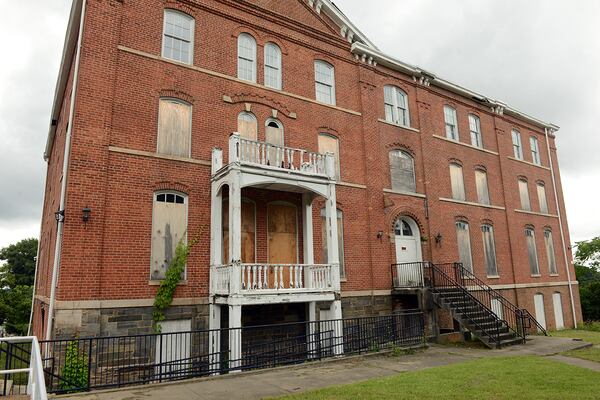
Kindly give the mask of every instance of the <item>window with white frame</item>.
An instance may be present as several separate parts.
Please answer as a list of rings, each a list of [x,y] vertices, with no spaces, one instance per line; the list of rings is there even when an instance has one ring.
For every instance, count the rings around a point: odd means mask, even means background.
[[[183,157],[190,157],[192,106],[189,104],[180,100],[168,98],[161,98],[159,102],[159,107],[157,145],[157,153],[167,155]]]
[[[477,191],[478,201],[480,204],[489,205],[490,203],[490,199],[489,192],[487,175],[486,171],[480,169],[475,170],[476,189]]]
[[[386,85],[384,89],[385,117],[386,121],[399,125],[410,127],[408,101],[407,94],[396,86]]]
[[[472,255],[470,239],[469,226],[467,222],[459,221],[455,223],[456,227],[457,242],[459,254],[459,260],[463,265],[466,269],[472,272],[473,270]]]
[[[340,179],[340,166],[339,145],[339,141],[336,137],[326,133],[320,133],[318,137],[318,149],[319,153],[323,154],[332,153],[334,158],[335,178],[334,176],[335,181]]]
[[[535,234],[533,228],[526,228],[525,232],[530,268],[531,275],[540,275],[537,251],[535,240]]]
[[[527,211],[531,211],[531,206],[529,194],[528,189],[528,182],[524,179],[519,179],[518,182],[518,186],[520,198],[521,206],[521,210]]]
[[[554,275],[558,274],[557,269],[556,263],[554,246],[553,242],[552,231],[549,229],[545,229],[544,232],[545,245],[546,249],[548,264],[550,275]]]
[[[265,45],[264,52],[264,84],[268,87],[280,90],[282,89],[282,53],[280,48],[275,43],[270,42]]]
[[[169,9],[164,10],[163,38],[162,45],[162,57],[188,64],[193,64],[194,28],[194,20],[191,16],[175,10]]]
[[[186,244],[187,240],[187,196],[177,192],[155,192],[153,204],[152,227],[151,258],[150,276],[151,280],[159,280],[164,279],[167,270],[175,255],[177,246],[181,243]]]
[[[530,145],[533,163],[537,165],[541,165],[541,161],[540,157],[538,140],[534,137],[530,137]]]
[[[451,163],[449,167],[450,171],[451,184],[452,194],[452,198],[455,200],[465,201],[466,200],[464,183],[463,170],[462,166],[455,163]]]
[[[343,224],[343,212],[338,209],[337,212],[337,221],[338,243],[338,253],[340,265],[340,277],[344,278],[346,275],[344,264]],[[327,228],[326,210],[324,207],[321,211],[322,239],[323,262],[327,265],[328,261]]]
[[[238,116],[238,131],[241,137],[245,139],[256,141],[258,128],[257,119],[253,113],[243,111]]]
[[[488,224],[484,224],[481,229],[482,231],[483,242],[484,256],[484,260],[486,269],[486,273],[488,277],[494,277],[498,276],[498,272],[496,258],[495,242],[494,235],[493,226]]]
[[[252,36],[246,33],[241,33],[238,37],[238,78],[244,80],[252,82],[256,82],[256,47],[257,49],[256,40]]]
[[[393,150],[389,152],[391,189],[406,192],[416,192],[416,185],[414,161],[413,157],[405,151],[399,150]]]
[[[449,139],[458,141],[459,137],[457,121],[457,114],[456,109],[450,106],[446,105],[444,108],[445,127],[446,131],[446,137]]]
[[[476,147],[483,148],[480,118],[473,114],[469,114],[469,124],[471,136],[471,144]]]
[[[516,159],[523,160],[523,152],[520,132],[516,130],[512,130],[512,140],[514,156]]]
[[[537,192],[540,210],[541,213],[545,213],[545,214],[549,213],[545,187],[545,186],[542,182],[538,182],[537,185]]]
[[[334,105],[336,104],[335,93],[335,80],[334,67],[330,64],[321,60],[316,60],[314,64],[315,68],[315,80],[316,100],[323,103]]]

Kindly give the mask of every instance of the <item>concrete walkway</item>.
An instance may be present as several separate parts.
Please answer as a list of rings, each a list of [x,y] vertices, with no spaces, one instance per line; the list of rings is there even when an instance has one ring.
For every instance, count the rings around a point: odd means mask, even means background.
[[[59,397],[80,400],[148,400],[152,399],[169,400],[213,399],[261,399],[265,397],[278,396],[335,385],[344,384],[393,375],[400,373],[453,364],[485,357],[527,355],[550,356],[558,361],[569,363],[573,360],[584,361],[555,355],[562,352],[590,346],[586,343],[566,338],[546,337],[533,337],[527,344],[495,350],[433,345],[428,350],[398,357],[392,357],[382,354],[351,357],[291,367],[285,367],[259,371],[226,375],[219,377],[202,378],[186,381],[173,383],[141,386],[118,390],[105,391]],[[580,363],[575,365],[586,367]]]

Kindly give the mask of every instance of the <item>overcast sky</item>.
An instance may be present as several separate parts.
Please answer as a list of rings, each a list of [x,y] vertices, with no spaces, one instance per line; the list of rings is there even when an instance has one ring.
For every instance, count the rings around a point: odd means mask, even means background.
[[[337,4],[359,28],[382,50],[403,61],[420,66],[442,77],[495,99],[501,100],[526,113],[561,126],[558,136],[558,149],[571,234],[574,241],[600,235],[600,155],[600,134],[594,124],[600,113],[600,1],[594,0],[443,0],[336,0]],[[43,196],[46,164],[42,160],[53,96],[71,0],[0,0],[0,33],[3,55],[0,62],[0,247],[27,237],[38,237]]]

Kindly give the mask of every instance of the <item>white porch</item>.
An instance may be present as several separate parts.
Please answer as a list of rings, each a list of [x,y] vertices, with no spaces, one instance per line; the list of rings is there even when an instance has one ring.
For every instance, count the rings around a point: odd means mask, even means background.
[[[335,172],[334,157],[330,154],[323,154],[244,139],[237,133],[232,133],[229,139],[228,163],[224,163],[222,149],[213,149],[211,188],[210,309],[210,329],[220,329],[222,307],[228,307],[228,317],[230,360],[238,359],[242,351],[235,343],[241,343],[241,328],[242,306],[281,303],[308,303],[307,319],[311,321],[317,320],[316,302],[330,302],[329,319],[341,319],[340,280],[338,245]],[[242,191],[245,187],[295,193],[301,195],[302,253],[302,263],[278,260],[271,256],[268,263],[243,260],[242,249]],[[319,196],[325,199],[325,224],[328,260],[326,264],[315,264],[313,234],[313,200]],[[228,231],[224,242],[224,212],[228,213],[225,226]],[[224,210],[224,191],[227,195],[227,209]],[[214,342],[210,346],[220,345]]]

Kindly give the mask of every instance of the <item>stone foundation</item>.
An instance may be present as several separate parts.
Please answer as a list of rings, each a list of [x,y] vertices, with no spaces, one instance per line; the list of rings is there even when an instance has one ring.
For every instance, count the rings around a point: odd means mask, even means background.
[[[342,312],[343,318],[365,317],[391,314],[393,312],[392,301],[392,297],[389,295],[380,295],[378,296],[364,296],[342,297],[341,301],[342,305]]]

